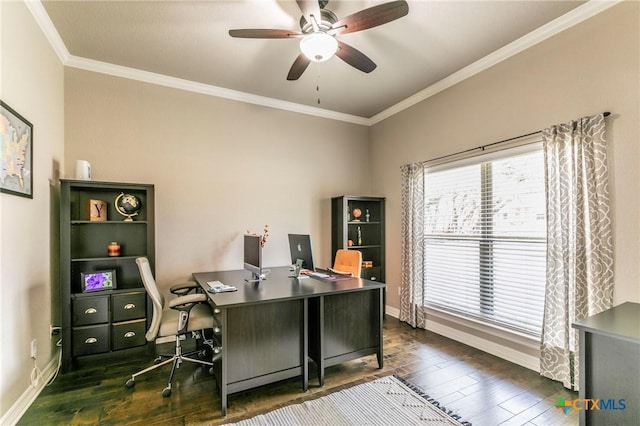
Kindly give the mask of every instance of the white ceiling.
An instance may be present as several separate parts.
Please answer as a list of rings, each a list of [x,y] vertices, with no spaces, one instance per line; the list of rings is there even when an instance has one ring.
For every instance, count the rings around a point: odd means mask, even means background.
[[[54,26],[49,28],[50,39],[58,34],[66,51],[66,65],[123,75],[138,76],[143,80],[173,82],[168,84],[228,97],[290,109],[302,108],[311,113],[327,110],[351,121],[364,123],[448,79],[492,56],[494,63],[519,50],[513,46],[532,44],[547,37],[560,22],[575,22],[579,11],[586,6],[583,1],[409,1],[409,15],[384,25],[355,33],[340,35],[338,39],[360,50],[378,65],[369,75],[357,70],[336,57],[317,66],[313,62],[298,81],[286,81],[286,75],[299,52],[298,39],[239,39],[228,36],[229,29],[250,28],[299,29],[300,11],[295,1],[267,0],[200,1],[48,1],[42,1],[42,17],[48,15]],[[386,2],[378,0],[348,1],[331,0],[326,7],[341,18],[363,9]]]

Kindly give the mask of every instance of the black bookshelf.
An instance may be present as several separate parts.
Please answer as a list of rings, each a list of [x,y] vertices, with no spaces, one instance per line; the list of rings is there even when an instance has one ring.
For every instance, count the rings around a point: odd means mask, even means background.
[[[135,260],[139,256],[147,256],[153,269],[155,264],[154,185],[144,184],[72,180],[62,179],[60,194],[60,279],[62,319],[62,371],[66,372],[74,367],[78,359],[118,351],[123,351],[146,344],[145,334],[151,317],[150,307]],[[98,271],[114,271],[116,288],[90,292],[83,292],[82,275]],[[124,221],[125,217],[117,211],[115,200],[121,194],[132,194],[141,201],[141,208],[131,221]],[[102,220],[90,220],[89,200],[100,200],[105,202]],[[120,255],[109,256],[107,246],[114,241],[120,243]]]
[[[385,282],[385,199],[380,197],[356,196],[345,195],[332,198],[332,264],[335,259],[335,254],[338,249],[360,250],[362,254],[363,260],[362,277],[375,281]],[[360,216],[356,218],[357,210],[359,210]]]

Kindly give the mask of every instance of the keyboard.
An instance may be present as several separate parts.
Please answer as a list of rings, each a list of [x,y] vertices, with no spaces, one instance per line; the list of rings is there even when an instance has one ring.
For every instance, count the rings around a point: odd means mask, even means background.
[[[308,274],[310,277],[319,278],[326,278],[330,277],[330,275],[325,273],[319,272],[312,272]]]

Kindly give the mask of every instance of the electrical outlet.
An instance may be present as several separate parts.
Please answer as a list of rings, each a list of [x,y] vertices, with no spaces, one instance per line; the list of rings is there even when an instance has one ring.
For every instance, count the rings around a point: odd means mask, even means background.
[[[36,359],[37,355],[37,339],[33,339],[31,342],[31,358]]]
[[[61,327],[50,325],[50,339],[59,334],[61,330]]]

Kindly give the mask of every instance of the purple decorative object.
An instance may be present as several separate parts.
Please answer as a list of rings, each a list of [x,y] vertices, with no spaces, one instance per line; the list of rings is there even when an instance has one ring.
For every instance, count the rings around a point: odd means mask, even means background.
[[[97,271],[89,273],[82,273],[82,291],[86,292],[116,289],[115,270],[108,270],[106,271]]]

